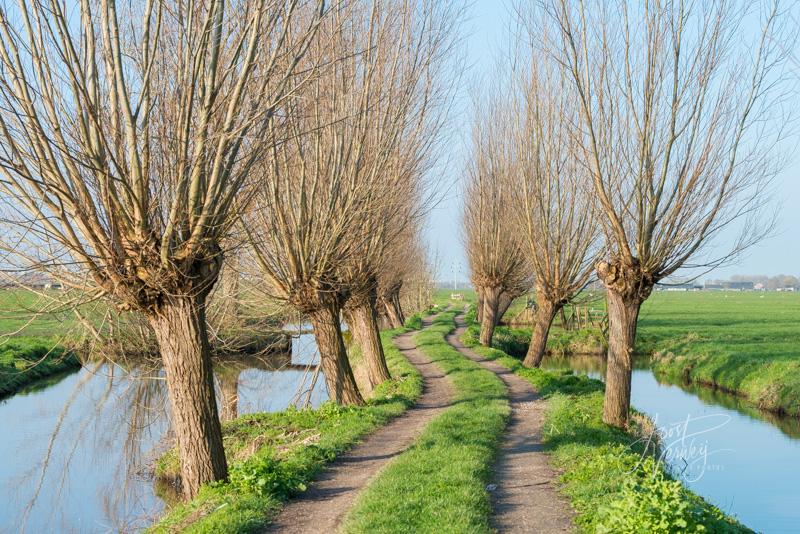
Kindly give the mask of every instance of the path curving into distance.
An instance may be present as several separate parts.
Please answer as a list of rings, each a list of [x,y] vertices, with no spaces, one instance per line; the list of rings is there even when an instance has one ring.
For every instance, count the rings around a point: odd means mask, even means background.
[[[498,375],[507,386],[511,415],[493,470],[492,482],[496,487],[491,493],[493,512],[492,527],[502,533],[554,533],[571,532],[575,530],[573,522],[574,513],[566,498],[560,495],[556,488],[557,472],[550,465],[542,446],[541,434],[544,418],[545,401],[540,398],[531,384],[498,363],[485,359],[463,345],[459,339],[466,329],[463,313],[455,317],[457,328],[446,337],[448,343],[465,356]]]
[[[266,532],[296,533],[335,533],[357,496],[380,471],[383,467],[413,444],[427,424],[452,404],[453,394],[448,378],[414,345],[413,337],[418,331],[413,331],[395,337],[393,341],[400,351],[423,375],[423,392],[415,405],[398,417],[366,437],[364,441],[332,462],[310,486],[307,491],[286,503]],[[423,319],[423,328],[427,328],[432,322],[432,317]]]

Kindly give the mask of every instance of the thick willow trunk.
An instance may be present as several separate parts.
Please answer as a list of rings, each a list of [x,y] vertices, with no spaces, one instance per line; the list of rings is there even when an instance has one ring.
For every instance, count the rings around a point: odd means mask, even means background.
[[[191,498],[197,494],[202,484],[225,479],[228,475],[215,394],[210,349],[206,327],[205,310],[205,299],[201,297],[171,297],[149,319],[153,328],[163,361],[172,411],[172,425],[177,438],[181,462],[181,480],[184,497]]]
[[[320,356],[320,360],[325,377],[329,396],[335,403],[343,405],[360,405],[364,402],[355,380],[347,355],[341,331],[341,327],[339,318],[340,310],[337,305],[329,305],[319,309],[310,315],[312,325]]]
[[[484,290],[481,288],[476,288],[477,297],[476,312],[476,319],[478,324],[482,324],[484,309],[485,302],[484,295]]]
[[[498,310],[496,316],[496,325],[498,325],[502,322],[503,318],[514,300],[513,297],[504,291],[499,296],[498,306]]]
[[[390,324],[392,328],[402,328],[405,323],[399,298],[399,288],[398,290],[387,293],[380,299]]]
[[[392,294],[391,303],[394,313],[397,318],[399,322],[399,327],[405,326],[405,317],[402,308],[400,300],[400,293],[399,289]]]
[[[356,343],[360,346],[367,374],[370,389],[391,378],[380,337],[375,306],[375,299],[366,299],[348,307],[348,322]]]
[[[609,346],[608,351],[603,420],[607,424],[621,428],[627,427],[630,405],[631,381],[637,324],[641,304],[649,297],[656,280],[650,273],[644,270],[638,258],[618,256],[596,264],[598,278],[603,282],[607,290],[607,303],[609,324],[608,339]]]
[[[500,287],[490,287],[484,289],[484,298],[483,315],[481,323],[480,336],[479,340],[482,345],[487,346],[491,346],[494,331],[497,324],[497,318],[499,302],[499,298],[501,290]]]
[[[530,344],[523,363],[527,367],[539,367],[545,354],[547,341],[550,329],[558,309],[562,307],[544,299],[538,297],[537,301],[540,305],[537,307],[534,327]]]
[[[603,421],[607,424],[624,429],[627,425],[630,407],[631,385],[633,358],[638,318],[641,302],[638,298],[627,298],[613,290],[608,289],[607,296],[609,324],[608,343],[609,343],[604,402]]]

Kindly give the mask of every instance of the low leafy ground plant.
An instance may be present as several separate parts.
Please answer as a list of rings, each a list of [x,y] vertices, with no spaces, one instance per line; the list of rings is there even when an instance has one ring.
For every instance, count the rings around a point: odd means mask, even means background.
[[[422,320],[422,314],[418,313],[408,317],[405,323],[405,328],[413,330],[417,330],[421,329],[423,325]]]
[[[690,491],[670,476],[662,463],[655,461],[654,441],[648,420],[642,416],[634,417],[628,433],[602,423],[603,385],[600,381],[566,372],[561,373],[525,368],[519,360],[496,348],[478,346],[474,328],[470,328],[461,340],[486,358],[495,360],[530,382],[548,402],[543,436],[545,445],[555,465],[562,470],[562,490],[570,499],[577,514],[577,524],[581,531],[595,533],[658,533],[691,532],[739,533],[752,531]]]
[[[66,371],[79,368],[81,363],[74,354],[46,339],[28,338],[21,337],[7,340],[0,345],[0,397],[8,396],[41,379]]]
[[[449,378],[455,391],[454,405],[431,422],[413,446],[385,468],[363,493],[347,517],[343,530],[349,533],[404,533],[408,532],[469,533],[491,532],[489,521],[491,509],[486,487],[490,477],[490,468],[509,415],[505,386],[495,375],[462,356],[445,341],[445,336],[453,329],[455,312],[444,312],[435,319],[433,326],[416,335],[417,345]]]
[[[328,402],[317,409],[289,409],[282,412],[245,415],[223,425],[224,443],[230,467],[229,481],[203,487],[198,497],[187,503],[177,504],[149,531],[153,532],[230,533],[258,532],[265,527],[286,499],[305,490],[307,485],[326,464],[351,447],[364,436],[399,415],[412,405],[422,392],[422,376],[404,357],[390,340],[407,329],[382,331],[382,340],[393,379],[379,386],[364,407],[341,407]],[[179,471],[178,455],[173,449],[159,460],[156,470],[157,477],[167,480],[176,476]]]

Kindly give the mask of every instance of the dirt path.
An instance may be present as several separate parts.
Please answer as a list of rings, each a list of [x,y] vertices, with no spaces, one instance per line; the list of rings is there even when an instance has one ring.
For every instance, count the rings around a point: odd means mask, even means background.
[[[498,363],[487,360],[465,347],[459,339],[466,329],[462,314],[456,317],[457,329],[447,337],[447,341],[464,355],[497,374],[507,386],[512,412],[497,461],[493,469],[493,483],[496,487],[492,493],[493,517],[493,527],[500,532],[553,533],[575,531],[572,520],[574,513],[566,499],[558,494],[555,485],[557,473],[550,465],[542,447],[541,436],[545,405],[529,383]]]
[[[388,424],[369,435],[363,442],[335,460],[310,487],[307,491],[287,503],[266,532],[305,533],[334,533],[351,507],[357,495],[376,475],[387,464],[411,445],[429,421],[436,416],[452,402],[452,389],[447,377],[423,354],[417,350],[412,339],[416,332],[409,332],[395,338],[394,342],[408,360],[415,365],[423,376],[423,393],[416,405]],[[423,322],[424,327],[429,326],[433,319],[427,317]]]

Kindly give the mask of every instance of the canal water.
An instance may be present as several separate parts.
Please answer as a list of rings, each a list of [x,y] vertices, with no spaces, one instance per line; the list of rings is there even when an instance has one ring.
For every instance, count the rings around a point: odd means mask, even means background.
[[[92,533],[141,531],[155,520],[174,495],[171,487],[159,487],[151,476],[154,460],[170,443],[167,393],[162,371],[139,364],[133,365],[102,363],[56,378],[47,386],[40,385],[0,401],[0,515],[0,533]],[[318,356],[312,334],[293,336],[291,353],[222,361],[214,365],[221,419],[226,419],[247,413],[282,410],[293,404],[317,406],[328,398],[323,376],[314,376]]]
[[[695,492],[756,531],[768,533],[800,533],[800,419],[782,418],[755,409],[734,396],[695,386],[675,385],[658,381],[645,361],[639,361],[632,377],[632,405],[652,418],[658,427],[664,448],[663,458],[673,473]],[[569,369],[600,379],[605,377],[604,360],[595,356],[574,356],[569,358],[546,358],[542,366],[553,369]]]

